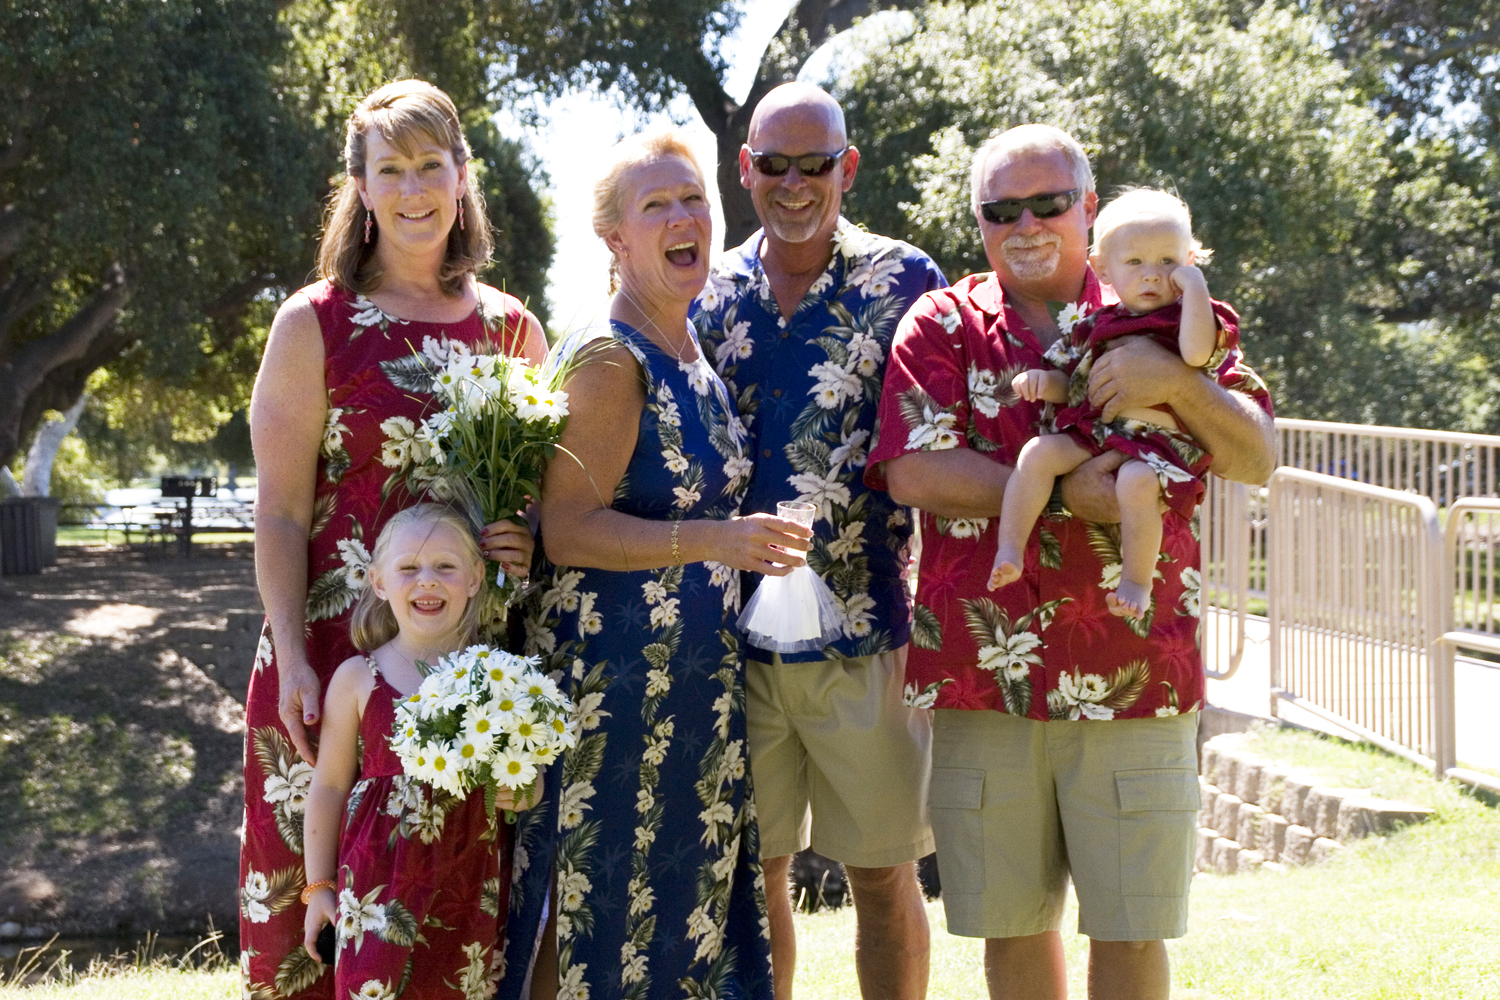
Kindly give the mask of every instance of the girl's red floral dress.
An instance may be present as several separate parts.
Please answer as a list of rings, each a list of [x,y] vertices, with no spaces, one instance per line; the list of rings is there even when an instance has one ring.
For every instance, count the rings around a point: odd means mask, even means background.
[[[370,660],[375,683],[361,720],[361,778],[351,791],[339,845],[337,947],[334,996],[379,1000],[451,997],[455,1000],[480,1000],[491,995],[499,972],[498,935],[502,902],[509,894],[509,867],[499,864],[507,829],[485,805],[483,788],[459,798],[407,777],[388,741],[394,723],[396,692]]]
[[[412,457],[422,419],[441,406],[430,393],[432,376],[455,351],[471,350],[488,341],[509,354],[518,354],[524,339],[524,306],[513,297],[481,285],[479,308],[464,321],[448,324],[404,320],[386,313],[366,298],[321,282],[301,290],[314,306],[324,341],[327,413],[316,473],[316,488],[308,552],[307,647],[309,661],[324,689],[339,663],[356,653],[348,634],[348,615],[366,579],[370,547],[389,515],[417,501],[423,489]],[[334,975],[311,958],[302,945],[304,912],[299,896],[305,880],[302,852],[303,807],[313,770],[293,748],[278,715],[279,682],[272,640],[267,628],[260,639],[246,700],[245,809],[241,862],[240,919],[241,971],[245,998],[334,997]]]

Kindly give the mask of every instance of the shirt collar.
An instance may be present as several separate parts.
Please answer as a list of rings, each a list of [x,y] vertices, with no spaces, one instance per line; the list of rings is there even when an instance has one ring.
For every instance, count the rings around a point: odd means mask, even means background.
[[[762,228],[757,230],[741,245],[725,255],[721,264],[722,269],[739,278],[753,279],[759,276],[763,271],[760,255],[760,248],[766,232]],[[835,269],[841,256],[851,260],[861,255],[865,250],[864,243],[869,234],[839,215],[832,239],[834,252],[825,272]]]
[[[990,316],[1000,316],[1005,304],[1003,289],[995,273],[991,271],[968,276],[959,282],[959,291],[966,296],[973,307]],[[1104,288],[1091,268],[1086,266],[1084,283],[1081,295],[1077,301],[1086,314],[1103,305],[1115,301],[1115,295],[1104,293]]]

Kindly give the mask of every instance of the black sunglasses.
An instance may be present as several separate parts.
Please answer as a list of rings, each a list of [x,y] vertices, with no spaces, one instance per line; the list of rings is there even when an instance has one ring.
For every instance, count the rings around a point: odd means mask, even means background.
[[[980,203],[980,211],[984,219],[994,224],[1010,224],[1019,220],[1024,210],[1030,210],[1036,218],[1043,219],[1055,217],[1065,213],[1074,205],[1080,193],[1078,189],[1068,191],[1043,194],[1023,199],[997,200]]]
[[[850,147],[846,146],[835,154],[809,154],[793,157],[772,153],[749,151],[752,165],[759,172],[768,176],[779,177],[786,175],[794,164],[802,177],[822,177],[829,173],[837,163],[848,151]]]

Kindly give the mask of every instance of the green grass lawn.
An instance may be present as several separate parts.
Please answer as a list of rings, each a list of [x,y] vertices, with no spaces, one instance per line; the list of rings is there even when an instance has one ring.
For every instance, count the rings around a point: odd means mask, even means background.
[[[63,545],[102,545],[107,544],[120,546],[125,544],[125,534],[120,528],[100,529],[79,525],[59,525],[56,544]],[[219,532],[195,531],[193,537],[194,543],[242,542],[250,540],[252,536],[246,532]],[[145,536],[141,531],[132,529],[130,539],[132,545],[145,545]],[[176,547],[175,537],[166,544]]]
[[[1375,794],[1433,807],[1433,820],[1359,843],[1321,866],[1293,869],[1286,874],[1198,875],[1193,884],[1189,936],[1170,943],[1175,995],[1183,1000],[1411,1000],[1495,1000],[1500,992],[1500,812],[1448,783],[1434,782],[1425,772],[1387,754],[1285,729],[1250,736],[1255,753],[1316,773],[1330,784],[1371,789]],[[123,972],[25,989],[0,986],[0,997],[32,1000],[168,997],[178,1000],[230,997],[238,992],[233,970],[187,973],[164,968],[142,971],[132,967]],[[849,908],[799,916],[798,1000],[844,1000],[858,995],[853,962],[854,916]],[[967,1000],[984,997],[980,941],[947,935],[940,901],[928,908],[933,932],[929,996],[935,1000]],[[1071,899],[1064,924],[1072,996],[1084,996],[1086,941],[1072,933],[1077,911]]]

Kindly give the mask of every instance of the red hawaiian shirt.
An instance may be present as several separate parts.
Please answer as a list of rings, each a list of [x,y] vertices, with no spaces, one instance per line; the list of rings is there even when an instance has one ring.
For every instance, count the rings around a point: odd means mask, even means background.
[[[922,547],[905,693],[912,707],[999,710],[1040,720],[1132,718],[1169,715],[1201,708],[1205,681],[1197,639],[1200,588],[1197,519],[1166,518],[1150,611],[1139,621],[1110,615],[1103,598],[1119,583],[1120,527],[1053,515],[1040,519],[1029,541],[1022,580],[992,593],[985,589],[996,547],[996,525],[989,519],[948,519],[920,512]],[[882,462],[909,453],[969,447],[1012,467],[1042,418],[1042,405],[1020,400],[1010,387],[1014,374],[1043,365],[1044,347],[1012,308],[1007,307],[994,274],[985,272],[924,295],[904,317],[894,337],[881,400],[879,429],[865,476],[870,487],[886,489]],[[1221,386],[1246,393],[1269,412],[1271,403],[1264,384],[1235,348],[1212,371]],[[1090,270],[1080,301],[1064,307],[1074,314],[1091,312],[1105,301],[1101,286]]]

